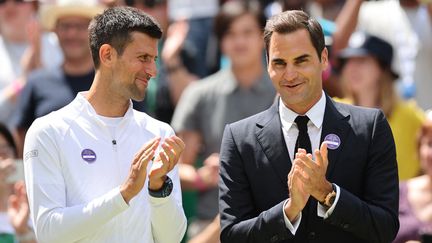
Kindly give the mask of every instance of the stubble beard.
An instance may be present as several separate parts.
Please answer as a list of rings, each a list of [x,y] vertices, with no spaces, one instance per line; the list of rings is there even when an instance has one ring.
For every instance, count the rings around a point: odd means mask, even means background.
[[[131,99],[135,101],[140,102],[144,100],[147,88],[143,89],[145,90],[140,90],[138,86],[134,83],[129,86],[129,91],[131,95],[130,94]]]

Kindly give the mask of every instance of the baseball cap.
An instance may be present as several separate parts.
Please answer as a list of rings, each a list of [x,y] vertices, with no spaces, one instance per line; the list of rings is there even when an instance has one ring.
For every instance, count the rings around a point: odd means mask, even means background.
[[[399,76],[392,68],[393,52],[393,48],[391,44],[384,40],[376,36],[372,35],[362,32],[355,32],[351,37],[349,41],[348,47],[342,50],[337,56],[343,61],[346,59],[353,57],[370,56],[374,56],[385,68],[389,68],[389,69],[396,80]]]

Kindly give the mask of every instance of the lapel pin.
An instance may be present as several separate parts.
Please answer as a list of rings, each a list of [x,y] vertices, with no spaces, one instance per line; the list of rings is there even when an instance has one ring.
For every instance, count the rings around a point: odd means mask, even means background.
[[[341,142],[340,137],[335,134],[329,134],[325,136],[324,141],[325,142],[327,143],[327,148],[330,149],[334,150],[338,148],[340,146]]]
[[[94,163],[92,162],[96,161],[96,154],[93,150],[89,149],[84,149],[81,153],[81,155],[82,159],[88,163]]]

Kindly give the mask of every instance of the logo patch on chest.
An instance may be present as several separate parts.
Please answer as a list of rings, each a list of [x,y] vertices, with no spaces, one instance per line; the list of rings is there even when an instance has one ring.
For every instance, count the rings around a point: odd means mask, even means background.
[[[95,152],[93,150],[89,149],[84,149],[81,153],[81,155],[82,159],[88,163],[92,163],[95,162],[97,157]]]

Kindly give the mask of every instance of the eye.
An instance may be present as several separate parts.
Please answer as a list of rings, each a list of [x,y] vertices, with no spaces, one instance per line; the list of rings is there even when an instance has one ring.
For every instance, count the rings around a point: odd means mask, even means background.
[[[296,60],[295,64],[297,65],[301,65],[302,64],[307,63],[308,60],[306,59],[298,59],[300,60]]]
[[[286,65],[287,64],[283,61],[274,61],[273,64],[274,67],[279,68],[284,68]]]
[[[139,56],[138,58],[141,62],[145,62],[146,63],[151,61],[151,57],[148,55],[141,55],[143,56]]]

